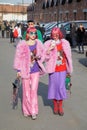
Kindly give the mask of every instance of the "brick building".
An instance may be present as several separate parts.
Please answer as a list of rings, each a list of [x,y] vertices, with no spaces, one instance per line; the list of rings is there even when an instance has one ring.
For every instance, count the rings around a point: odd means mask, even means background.
[[[28,5],[24,5],[20,4],[19,5],[7,4],[0,4],[0,21],[5,20],[9,20],[7,21],[14,20],[27,20],[27,9]]]
[[[27,13],[28,19],[33,19],[37,22],[45,22],[58,21],[62,21],[77,20],[87,20],[87,0],[35,0],[34,4],[33,2],[29,7],[28,5]]]

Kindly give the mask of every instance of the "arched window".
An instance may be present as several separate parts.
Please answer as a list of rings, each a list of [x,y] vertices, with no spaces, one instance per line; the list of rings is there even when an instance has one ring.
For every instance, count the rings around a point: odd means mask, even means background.
[[[61,4],[64,5],[66,1],[67,0],[62,0]]]
[[[87,9],[83,9],[84,16],[84,20],[87,20]]]
[[[66,13],[66,19],[68,22],[68,13]]]
[[[29,7],[27,7],[27,12],[29,12]]]
[[[27,8],[27,12],[32,11],[34,11],[34,6],[32,5]]]
[[[45,2],[43,2],[42,9],[45,9]]]
[[[76,20],[76,16],[77,12],[73,12],[74,18],[74,20]]]
[[[51,7],[55,6],[54,5],[54,0],[52,0],[51,3]]]
[[[82,0],[77,0],[75,1],[80,2]]]
[[[59,2],[59,0],[56,0],[56,2],[55,6],[58,6]]]
[[[87,12],[84,12],[84,20],[87,20]]]
[[[73,0],[68,0],[68,3],[72,3]]]
[[[49,0],[47,0],[46,7],[47,8],[49,8]]]

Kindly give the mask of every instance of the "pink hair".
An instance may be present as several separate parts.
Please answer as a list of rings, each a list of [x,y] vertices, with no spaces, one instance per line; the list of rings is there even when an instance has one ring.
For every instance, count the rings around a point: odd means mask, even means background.
[[[35,27],[31,27],[27,29],[26,38],[26,40],[30,40],[29,39],[28,33],[33,32],[37,32],[37,29]],[[36,40],[38,38],[36,34]]]
[[[63,37],[63,35],[61,31],[58,27],[54,27],[51,32],[51,38],[53,38],[53,34],[55,34],[59,35],[59,39],[62,39]]]
[[[27,29],[27,33],[34,32],[36,32],[37,31],[35,27],[31,27]]]

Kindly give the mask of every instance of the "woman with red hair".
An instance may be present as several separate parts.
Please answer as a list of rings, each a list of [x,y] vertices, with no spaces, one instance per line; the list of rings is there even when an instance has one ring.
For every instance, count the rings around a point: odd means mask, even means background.
[[[38,39],[37,38],[37,32],[36,28],[32,27],[27,30],[26,40],[21,40],[19,44],[17,45],[14,61],[14,69],[18,70],[17,71],[17,76],[22,78],[23,95],[22,104],[23,115],[26,116],[30,116],[33,118],[31,119],[36,119],[36,118],[38,114],[38,95],[37,95],[39,79],[39,75],[45,72],[45,69],[43,65],[44,56],[43,54],[44,50],[43,52],[43,46],[42,42]]]
[[[46,63],[46,71],[49,75],[48,92],[48,99],[52,99],[53,100],[54,110],[53,108],[54,114],[60,114],[58,115],[62,116],[64,115],[63,106],[63,100],[67,98],[66,90],[65,85],[65,81],[67,73],[71,75],[73,69],[72,65],[72,61],[71,48],[69,42],[63,38],[63,35],[59,28],[56,27],[52,29],[51,34],[51,40],[49,40],[44,43]]]

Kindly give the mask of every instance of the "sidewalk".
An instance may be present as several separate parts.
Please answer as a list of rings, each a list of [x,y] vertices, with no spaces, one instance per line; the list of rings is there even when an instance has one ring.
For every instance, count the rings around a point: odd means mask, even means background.
[[[84,46],[84,52],[85,50],[84,54],[79,54],[82,58],[80,60],[81,64],[82,64],[87,67],[87,57],[86,56],[87,46]],[[78,47],[74,48],[72,48],[72,51],[77,53],[78,55]]]
[[[29,117],[25,118],[22,114],[21,105],[21,101],[19,96],[18,102],[18,106],[17,109],[13,110],[12,107],[11,103],[12,95],[12,82],[14,79],[16,75],[15,71],[13,69],[13,62],[15,50],[15,48],[12,43],[11,45],[9,42],[9,39],[4,39],[0,38],[0,130],[87,130],[87,67],[86,67],[79,62],[81,58],[82,59],[85,58],[85,55],[79,54],[75,51],[72,50],[72,54],[73,60],[74,71],[72,75],[72,82],[71,95],[68,99],[64,101],[64,115],[65,116],[61,117],[58,115],[54,115],[52,110],[53,108],[53,102],[47,99],[48,83],[48,77],[47,75],[40,78],[40,82],[38,92],[39,109],[39,113],[37,118],[36,120],[32,120],[31,117]]]

